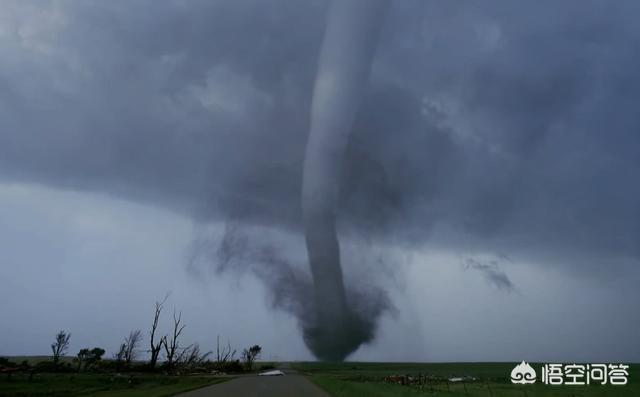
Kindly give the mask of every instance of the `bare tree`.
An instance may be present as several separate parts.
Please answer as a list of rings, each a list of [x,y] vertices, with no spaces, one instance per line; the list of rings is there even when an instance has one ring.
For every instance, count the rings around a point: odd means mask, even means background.
[[[167,293],[162,301],[156,301],[155,306],[154,318],[151,331],[150,332],[150,348],[151,358],[149,364],[151,368],[155,367],[161,350],[163,345],[166,338],[165,336],[161,337],[156,342],[157,331],[160,315],[162,311],[164,304],[168,298],[169,295]]]
[[[135,330],[130,332],[124,343],[125,345],[125,350],[124,354],[123,359],[126,364],[130,364],[136,358],[138,351],[138,347],[141,342],[143,338],[142,333],[143,332],[139,330]]]
[[[242,355],[243,360],[247,369],[251,370],[253,366],[253,364],[261,352],[261,348],[259,345],[255,345],[253,346],[252,346],[248,349],[244,349]]]
[[[63,330],[61,330],[55,337],[55,342],[51,346],[53,354],[53,361],[56,366],[59,363],[60,357],[64,355],[68,349],[70,340],[71,334]]]
[[[199,344],[196,343],[189,346],[182,350],[182,351],[175,360],[176,366],[184,367],[188,369],[193,369],[198,366],[203,364],[208,358],[212,353],[211,351],[205,353],[201,353],[200,349]]]
[[[127,347],[126,343],[122,343],[117,353],[115,354],[114,354],[113,358],[116,364],[116,368],[119,372],[122,369],[126,353]]]
[[[221,368],[227,361],[232,360],[236,353],[236,351],[231,349],[230,341],[228,339],[227,347],[223,347],[221,351],[220,346],[220,337],[218,334],[217,338],[216,357],[216,363],[218,368]]]
[[[166,361],[168,369],[170,370],[173,368],[176,357],[179,347],[179,341],[178,339],[184,329],[187,325],[181,325],[181,312],[179,312],[177,316],[175,310],[173,316],[174,321],[173,334],[171,339],[169,340],[165,337],[163,343],[166,355]]]

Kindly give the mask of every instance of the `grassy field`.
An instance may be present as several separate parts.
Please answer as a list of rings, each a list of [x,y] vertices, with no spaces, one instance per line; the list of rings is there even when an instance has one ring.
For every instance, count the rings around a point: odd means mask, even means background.
[[[17,396],[67,396],[72,397],[79,396],[118,397],[150,397],[171,396],[178,393],[225,381],[229,378],[216,378],[204,376],[186,376],[142,375],[124,375],[120,376],[104,374],[37,374],[30,382],[27,375],[14,374],[10,378],[6,375],[0,376],[0,397]]]
[[[37,364],[41,362],[51,361],[53,357],[49,356],[1,356],[8,359],[14,363],[21,363],[25,361],[31,365]],[[68,363],[72,363],[75,357],[69,356],[60,356],[60,362],[64,364]]]
[[[629,383],[625,386],[551,386],[538,383],[531,385],[514,385],[509,380],[510,372],[516,363],[330,363],[294,363],[292,367],[305,374],[315,383],[335,397],[367,396],[376,397],[417,396],[469,396],[502,397],[609,397],[640,396],[640,365],[632,365],[630,369]],[[425,385],[401,385],[385,382],[384,377],[393,375],[428,376],[428,380]],[[476,381],[449,383],[447,378],[461,376],[477,377]],[[541,364],[531,364],[536,368],[540,368]]]

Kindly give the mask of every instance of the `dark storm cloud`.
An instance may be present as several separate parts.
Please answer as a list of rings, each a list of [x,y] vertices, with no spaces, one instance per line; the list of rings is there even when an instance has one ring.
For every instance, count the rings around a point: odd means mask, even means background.
[[[640,187],[636,181],[640,165],[639,119],[635,116],[640,91],[637,17],[640,13],[637,2],[574,1],[522,4],[505,1],[473,2],[398,1],[392,4],[375,61],[370,88],[353,131],[343,176],[340,220],[343,230],[401,244],[420,244],[432,238],[447,246],[507,252],[596,271],[615,261],[637,261],[640,254]],[[166,206],[204,220],[225,220],[299,230],[302,166],[313,77],[324,24],[325,1],[54,2],[6,2],[0,38],[0,176],[5,180],[25,180],[73,189],[91,189]]]

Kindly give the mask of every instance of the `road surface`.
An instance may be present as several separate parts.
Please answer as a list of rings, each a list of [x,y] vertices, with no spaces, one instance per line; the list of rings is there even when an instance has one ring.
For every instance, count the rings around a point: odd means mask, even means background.
[[[287,374],[283,376],[242,376],[229,381],[207,387],[179,395],[179,397],[233,397],[237,396],[248,397],[330,397],[328,394],[312,383],[303,376],[286,370]]]

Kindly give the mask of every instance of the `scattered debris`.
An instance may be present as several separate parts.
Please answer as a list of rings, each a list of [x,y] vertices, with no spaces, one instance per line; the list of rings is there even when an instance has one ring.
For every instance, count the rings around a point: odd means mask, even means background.
[[[388,383],[392,383],[404,385],[410,384],[414,381],[413,377],[406,375],[391,375],[386,377],[385,376],[384,381]]]
[[[416,375],[392,375],[384,377],[384,382],[402,385],[416,385],[421,386],[429,384],[453,383],[462,382],[473,382],[479,379],[469,376],[458,376],[447,378],[436,377],[420,374]]]
[[[258,376],[283,376],[285,375],[284,372],[283,372],[279,370],[269,370],[271,371],[266,371],[258,374]]]

